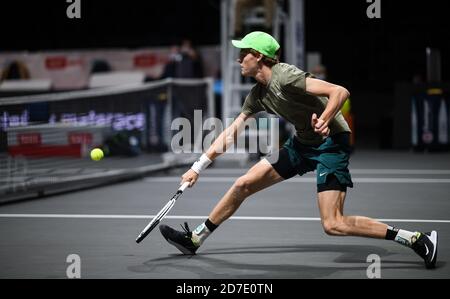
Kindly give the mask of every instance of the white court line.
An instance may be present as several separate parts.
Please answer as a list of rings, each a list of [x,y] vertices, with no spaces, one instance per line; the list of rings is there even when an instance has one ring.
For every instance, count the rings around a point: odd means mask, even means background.
[[[354,183],[390,183],[419,184],[450,184],[450,179],[438,179],[416,178],[352,178]],[[236,181],[237,177],[204,177],[200,178],[200,182],[221,183],[231,183]],[[180,177],[154,177],[142,179],[144,182],[155,183],[155,182],[170,183],[180,182]],[[293,178],[283,182],[286,183],[316,183],[316,177],[312,177],[310,178]]]
[[[445,169],[437,170],[411,169],[350,169],[351,174],[361,174],[384,175],[450,175],[450,170],[443,170]],[[251,168],[244,168],[222,169],[210,168],[203,173],[207,174],[213,174],[217,175],[222,174],[228,175],[237,174],[244,174]],[[46,173],[55,169],[49,168],[32,168],[27,171],[33,173]],[[78,172],[81,168],[65,168],[63,174],[68,174]],[[106,171],[111,169],[85,169],[91,171]],[[0,173],[7,172],[0,169]],[[55,172],[50,174],[56,174]]]
[[[0,214],[0,218],[32,218],[65,219],[119,219],[133,220],[134,219],[145,219],[149,220],[156,216],[154,215],[95,215],[73,214]],[[236,216],[229,218],[232,220],[266,221],[302,221],[307,222],[316,221],[320,221],[320,218],[306,217],[255,217]],[[450,223],[450,220],[432,220],[410,219],[377,219],[378,221],[385,222],[412,223]],[[163,219],[178,219],[201,220],[207,219],[208,216],[167,216]]]
[[[450,170],[442,169],[382,169],[350,169],[351,174],[365,174],[388,175],[450,175]],[[205,174],[244,174],[251,168],[234,168],[230,169],[222,168],[212,168],[205,171]],[[39,172],[37,173],[43,172],[45,173],[55,169],[53,168],[30,168],[27,172]],[[68,173],[77,172],[81,169],[79,168],[67,168],[63,171]],[[86,169],[92,171],[105,171],[110,169],[95,168],[97,169]],[[7,172],[0,169],[0,173]]]
[[[350,169],[351,174],[367,174],[390,175],[450,175],[450,170],[443,169],[437,170],[439,169],[427,169],[429,170],[421,169]],[[205,170],[204,174],[243,174],[247,172],[250,168],[217,169],[213,168],[211,169]]]

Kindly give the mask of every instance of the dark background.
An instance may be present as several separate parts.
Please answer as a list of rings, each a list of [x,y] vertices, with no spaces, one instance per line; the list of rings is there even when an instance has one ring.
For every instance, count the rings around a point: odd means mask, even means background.
[[[353,105],[359,130],[364,131],[365,135],[356,133],[360,140],[368,136],[375,136],[389,129],[389,122],[393,117],[395,84],[399,82],[410,82],[416,74],[426,80],[426,46],[441,49],[443,81],[449,81],[450,51],[449,33],[450,23],[445,1],[439,0],[418,1],[400,0],[382,0],[382,19],[368,19],[366,13],[369,3],[365,0],[306,0],[305,14],[306,18],[306,51],[321,51],[323,63],[327,66],[330,81],[344,85],[352,92]],[[184,37],[191,38],[196,45],[216,45],[220,43],[220,0],[119,1],[115,2],[100,0],[81,0],[82,19],[69,19],[65,16],[68,5],[65,0],[39,1],[22,1],[2,3],[0,23],[2,30],[0,51],[93,48],[167,46]]]
[[[450,51],[449,33],[450,23],[445,1],[437,0],[421,1],[399,0],[382,0],[382,19],[367,19],[366,10],[369,5],[365,0],[348,0],[342,1],[320,0],[306,0],[306,50],[322,52],[324,62],[328,67],[330,76],[349,83],[365,84],[369,81],[377,81],[377,88],[389,88],[392,80],[410,80],[415,73],[425,74],[425,48],[428,46],[440,48],[443,55],[443,77],[448,80],[449,59],[446,54]],[[136,47],[168,45],[183,37],[191,37],[197,45],[214,45],[220,43],[220,0],[121,1],[117,2],[101,0],[81,0],[82,19],[67,19],[65,10],[69,4],[62,0],[38,1],[28,1],[20,0],[1,4],[1,51],[86,48]]]

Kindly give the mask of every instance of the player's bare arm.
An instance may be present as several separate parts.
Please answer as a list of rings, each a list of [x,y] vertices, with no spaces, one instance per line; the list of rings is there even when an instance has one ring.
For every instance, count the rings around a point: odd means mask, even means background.
[[[329,122],[333,119],[340,110],[346,100],[350,95],[349,91],[343,87],[338,85],[333,84],[322,80],[311,78],[306,78],[306,92],[311,95],[322,96],[328,97],[329,101],[322,115],[318,116],[315,113],[312,117],[311,123],[315,130],[315,132],[325,137],[329,135],[330,131],[328,127]]]
[[[244,127],[245,121],[250,117],[243,113],[241,113],[230,126],[223,131],[213,143],[210,147],[206,152],[206,155],[212,160],[216,159],[217,157],[226,152],[226,151],[236,140],[242,131]]]
[[[241,113],[231,125],[222,132],[205,153],[209,160],[213,161],[219,156],[227,151],[227,150],[235,141],[242,131],[246,120],[251,117],[243,113]],[[192,169],[189,169],[186,173],[182,175],[181,185],[185,182],[190,182],[189,188],[195,184],[200,174]]]

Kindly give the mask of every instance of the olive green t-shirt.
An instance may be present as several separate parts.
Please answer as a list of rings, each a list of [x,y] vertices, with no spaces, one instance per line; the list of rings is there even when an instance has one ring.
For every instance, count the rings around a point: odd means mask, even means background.
[[[246,99],[242,109],[243,114],[250,115],[263,111],[280,116],[281,117],[295,126],[297,136],[300,142],[307,145],[320,145],[323,141],[322,136],[314,132],[311,123],[312,114],[316,113],[319,117],[324,111],[329,98],[311,95],[306,93],[306,78],[313,77],[310,73],[305,72],[292,65],[280,63],[272,67],[272,77],[267,87],[258,82],[252,89]],[[341,112],[339,112],[329,124],[330,131],[330,136],[338,133],[351,131]]]

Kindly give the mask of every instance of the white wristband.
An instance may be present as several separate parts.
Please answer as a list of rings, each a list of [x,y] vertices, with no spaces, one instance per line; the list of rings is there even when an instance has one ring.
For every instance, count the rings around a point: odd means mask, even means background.
[[[207,156],[206,154],[203,154],[198,161],[197,161],[192,165],[191,169],[195,171],[198,174],[200,174],[200,172],[206,169],[212,162]]]

